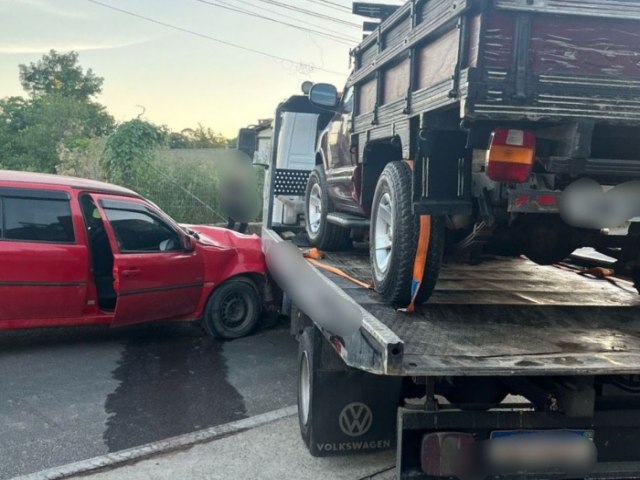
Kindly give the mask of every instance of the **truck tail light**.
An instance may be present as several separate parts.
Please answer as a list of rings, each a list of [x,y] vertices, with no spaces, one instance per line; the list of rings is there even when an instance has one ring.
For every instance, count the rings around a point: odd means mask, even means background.
[[[441,432],[439,433],[427,434],[423,436],[421,451],[421,464],[423,472],[429,476],[438,477],[463,477],[467,474],[473,472],[474,462],[474,450],[475,440],[473,435],[464,433]]]
[[[516,129],[498,128],[492,134],[490,147],[488,151],[486,165],[486,173],[489,178],[497,182],[512,183],[522,183],[526,181],[531,173],[536,153],[536,141],[535,136],[532,132]]]

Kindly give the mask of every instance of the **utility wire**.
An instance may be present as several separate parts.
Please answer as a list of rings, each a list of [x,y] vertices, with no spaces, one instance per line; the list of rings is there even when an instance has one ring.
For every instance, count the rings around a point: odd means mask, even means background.
[[[91,3],[152,23],[195,36],[202,38],[221,44],[260,55],[276,60],[283,61],[299,67],[303,67],[311,70],[315,70],[337,75],[344,76],[344,73],[324,68],[318,67],[314,65],[294,60],[259,50],[237,44],[216,38],[209,35],[194,31],[189,29],[164,22],[110,5],[97,0],[85,0]]]
[[[306,9],[287,4],[276,0],[258,0],[258,1],[283,8],[301,13],[325,20],[328,20],[334,22],[360,30],[362,29],[362,26],[359,24],[343,20],[327,15],[316,12]]]
[[[349,13],[353,12],[352,11],[349,7],[327,0],[307,0],[308,2],[332,8],[343,10]]]
[[[281,18],[285,18],[293,20],[299,23],[308,25],[315,28],[319,28],[328,33],[335,34],[339,36],[344,35],[344,31],[339,31],[327,29],[323,26],[317,24],[311,23],[305,20],[302,20],[298,17],[287,15],[281,12],[277,12],[273,10],[269,10],[262,6],[256,5],[245,0],[235,0],[234,3],[241,3],[248,6],[253,8],[257,8]],[[224,3],[228,5],[228,1],[217,0],[221,3]],[[251,13],[256,13],[252,11]]]
[[[346,45],[352,45],[357,42],[357,40],[337,35],[333,35],[325,32],[285,22],[258,14],[245,9],[241,9],[228,5],[206,0],[195,0],[198,2],[206,5],[220,8],[247,15],[279,24],[310,33],[321,36],[328,39],[333,40]]]

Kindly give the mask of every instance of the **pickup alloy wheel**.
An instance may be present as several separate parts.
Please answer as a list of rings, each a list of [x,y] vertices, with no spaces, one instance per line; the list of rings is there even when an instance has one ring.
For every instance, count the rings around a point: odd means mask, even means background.
[[[411,300],[411,289],[414,265],[419,235],[419,217],[412,213],[412,173],[410,167],[404,162],[395,161],[388,164],[381,175],[375,192],[372,211],[370,253],[375,288],[387,302],[407,307]],[[421,288],[416,299],[417,305],[426,302],[431,294],[439,274],[444,248],[444,220],[440,217],[431,217],[431,229],[429,249]]]
[[[346,249],[351,246],[350,230],[327,222],[327,215],[335,210],[328,194],[328,190],[326,176],[322,166],[316,166],[310,175],[307,185],[305,199],[305,222],[307,234],[312,245],[322,250],[329,251],[334,251]]]

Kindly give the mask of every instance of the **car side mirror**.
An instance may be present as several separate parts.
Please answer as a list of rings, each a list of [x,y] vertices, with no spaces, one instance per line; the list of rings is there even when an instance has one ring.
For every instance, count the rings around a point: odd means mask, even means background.
[[[189,253],[195,251],[196,247],[196,243],[194,239],[192,237],[185,235],[183,241],[183,247],[184,251]]]
[[[339,99],[337,89],[334,85],[321,83],[313,85],[309,93],[309,100],[314,104],[318,106],[334,109],[337,107]]]

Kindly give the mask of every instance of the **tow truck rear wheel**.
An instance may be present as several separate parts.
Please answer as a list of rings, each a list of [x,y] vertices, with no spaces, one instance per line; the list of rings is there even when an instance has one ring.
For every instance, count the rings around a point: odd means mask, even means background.
[[[316,327],[306,327],[299,338],[298,373],[298,418],[302,438],[312,456],[321,457],[393,448],[395,442],[397,409],[400,404],[403,379],[399,377],[375,375],[348,367]]]
[[[420,217],[413,214],[412,205],[412,171],[407,163],[395,161],[387,165],[381,175],[375,192],[372,211],[370,237],[370,254],[375,288],[387,302],[404,306],[410,304],[413,270],[420,231]],[[445,243],[445,223],[442,217],[431,217],[429,248],[421,287],[416,300],[417,305],[426,302],[431,295],[440,271]]]
[[[344,250],[351,246],[350,230],[328,222],[326,216],[334,211],[333,205],[328,195],[328,190],[326,176],[322,166],[315,167],[311,173],[307,185],[305,199],[305,224],[307,234],[312,245],[321,250],[330,251]]]

